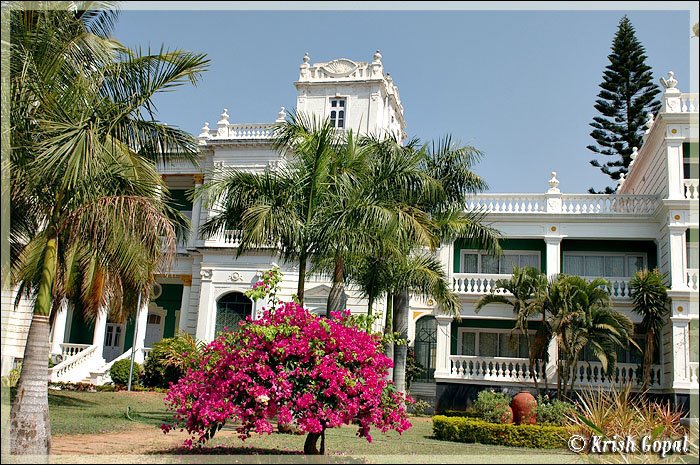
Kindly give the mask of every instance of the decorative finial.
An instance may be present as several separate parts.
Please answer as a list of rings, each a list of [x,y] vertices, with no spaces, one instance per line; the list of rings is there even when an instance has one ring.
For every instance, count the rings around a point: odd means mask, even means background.
[[[209,123],[207,122],[205,122],[203,127],[201,128],[201,132],[199,136],[197,137],[202,138],[209,138],[210,136],[210,132]]]
[[[386,75],[386,79],[389,83],[393,83],[393,79],[390,74],[391,73],[387,73]]]
[[[679,91],[675,88],[678,82],[674,77],[674,72],[669,70],[668,75],[668,79],[660,78],[660,82],[662,85],[666,90],[666,92],[677,92]]]
[[[276,120],[276,122],[284,122],[286,118],[286,111],[284,106],[282,106],[279,111],[278,116]]]
[[[550,180],[548,182],[550,188],[548,192],[553,193],[558,193],[559,191],[558,186],[560,183],[558,179],[556,178],[557,174],[555,171],[552,171]]]
[[[220,117],[220,119],[217,123],[217,125],[228,125],[229,121],[229,118],[228,109],[225,108],[223,112]]]
[[[651,130],[652,127],[654,123],[654,115],[652,112],[648,112],[647,114],[647,118],[648,118],[645,124],[645,125],[647,129],[644,134],[648,134]]]
[[[304,64],[308,64],[310,60],[310,56],[309,56],[308,52],[306,52],[303,57],[303,62]]]
[[[376,51],[373,56],[373,62],[376,63],[381,63],[381,60],[382,56],[380,52],[380,50],[376,50]]]
[[[636,158],[638,154],[638,147],[633,147],[633,150],[631,156],[632,164]]]

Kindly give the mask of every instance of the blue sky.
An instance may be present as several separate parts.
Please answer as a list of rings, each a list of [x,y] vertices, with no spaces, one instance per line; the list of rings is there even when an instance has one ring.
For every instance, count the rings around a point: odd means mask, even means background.
[[[231,122],[273,122],[281,105],[293,109],[298,68],[305,51],[314,63],[343,57],[358,61],[371,61],[374,50],[381,49],[385,71],[390,73],[399,87],[409,134],[429,141],[448,134],[462,143],[473,145],[486,154],[475,170],[487,180],[491,192],[545,192],[550,171],[557,170],[562,192],[571,193],[613,184],[607,177],[587,163],[594,155],[585,148],[592,142],[589,123],[596,114],[593,106],[618,22],[625,13],[629,16],[645,49],[656,81],[673,69],[682,91],[690,90],[690,41],[690,20],[688,11],[238,11],[123,11],[117,25],[114,36],[129,46],[179,48],[208,54],[212,64],[197,87],[186,86],[157,98],[160,119],[197,135],[205,120],[214,125],[223,108],[229,108]]]

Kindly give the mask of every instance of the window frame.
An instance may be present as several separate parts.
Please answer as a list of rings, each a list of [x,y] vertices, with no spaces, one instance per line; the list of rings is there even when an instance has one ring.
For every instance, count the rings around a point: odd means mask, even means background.
[[[333,128],[337,130],[344,130],[346,129],[348,102],[347,96],[335,96],[329,98],[329,119]],[[336,111],[336,116],[334,119],[332,116],[332,111]],[[338,113],[341,111],[343,112],[343,116],[341,119]],[[338,102],[338,105],[334,107],[332,103],[335,101]],[[342,126],[338,126],[338,121],[342,121]],[[343,105],[339,105],[342,101]]]
[[[608,252],[586,251],[562,251],[561,264],[562,273],[567,274],[573,274],[565,272],[565,258],[568,256],[580,256],[585,257],[589,256],[612,257],[624,257],[624,268],[625,266],[624,276],[604,276],[597,276],[585,274],[578,276],[589,278],[631,278],[635,273],[630,274],[628,267],[628,257],[642,257],[643,261],[642,269],[646,269],[648,266],[648,254],[645,252]],[[602,267],[605,268],[605,263]],[[585,266],[585,259],[584,261],[584,268]]]
[[[494,328],[482,328],[460,327],[458,328],[457,347],[458,356],[476,357],[483,357],[507,360],[513,359],[524,360],[528,360],[530,357],[513,357],[491,356],[482,356],[479,349],[480,340],[479,333],[494,333],[498,334],[498,342],[497,353],[500,353],[500,335],[505,334],[510,335],[512,331],[511,329]],[[463,334],[467,333],[475,333],[475,355],[470,356],[462,354]],[[536,330],[528,330],[528,336],[532,337],[536,336]],[[518,331],[516,336],[520,337],[523,335]],[[518,349],[520,343],[518,341]]]
[[[459,270],[465,270],[465,255],[477,255],[477,269],[476,274],[494,274],[494,273],[486,273],[482,271],[483,256],[490,256],[492,255],[478,249],[461,249],[460,254]],[[501,275],[510,275],[513,273],[500,273],[501,263],[501,258],[505,255],[518,255],[520,260],[520,256],[524,255],[535,256],[537,260],[538,265],[537,269],[541,272],[541,252],[536,250],[525,250],[516,249],[512,250],[504,250],[502,256],[498,257],[499,261],[499,273],[495,273]],[[460,271],[460,273],[464,273],[475,274],[474,272]]]

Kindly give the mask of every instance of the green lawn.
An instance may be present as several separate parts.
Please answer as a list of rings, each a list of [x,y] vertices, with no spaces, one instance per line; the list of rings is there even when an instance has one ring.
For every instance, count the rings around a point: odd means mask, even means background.
[[[356,458],[363,462],[394,462],[398,460],[405,463],[438,462],[467,463],[496,462],[535,463],[573,463],[579,461],[579,457],[564,450],[537,450],[455,443],[432,439],[432,424],[430,418],[412,418],[413,427],[401,436],[394,432],[384,434],[374,429],[372,444],[356,436],[357,428],[350,426],[326,431],[326,451],[328,458],[342,456],[349,460]],[[67,435],[113,433],[134,429],[137,434],[163,438],[158,428],[161,423],[168,421],[170,417],[162,402],[163,394],[146,392],[131,393],[123,392],[101,392],[95,393],[60,391],[50,391],[49,400],[53,435]],[[287,434],[255,435],[244,442],[228,433],[225,438],[216,437],[205,449],[193,452],[216,455],[243,454],[299,454],[303,447],[304,436]],[[182,454],[188,452],[180,448],[167,446],[154,450],[133,450],[133,454]],[[219,457],[209,457],[219,462]],[[95,437],[90,435],[91,441],[95,441]]]
[[[164,395],[160,393],[148,392],[82,392],[58,391],[50,390],[49,395],[49,410],[51,422],[52,434],[56,435],[73,434],[87,434],[106,433],[130,429],[136,424],[159,426],[170,419],[170,415],[166,412],[163,400]]]

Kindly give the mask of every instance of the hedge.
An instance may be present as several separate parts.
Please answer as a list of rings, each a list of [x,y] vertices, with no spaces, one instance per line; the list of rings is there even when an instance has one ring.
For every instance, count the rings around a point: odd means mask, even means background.
[[[533,448],[565,448],[568,437],[567,431],[564,427],[545,425],[519,425],[490,423],[482,420],[462,417],[448,417],[443,415],[433,416],[433,432],[436,439],[453,441],[458,442]]]

